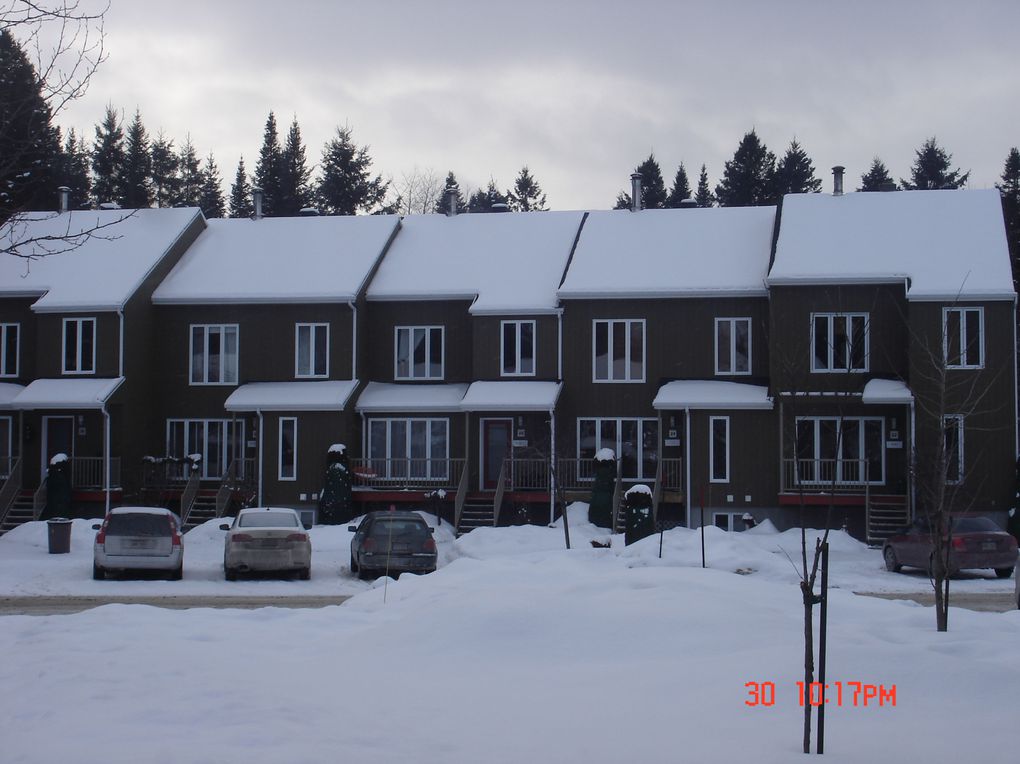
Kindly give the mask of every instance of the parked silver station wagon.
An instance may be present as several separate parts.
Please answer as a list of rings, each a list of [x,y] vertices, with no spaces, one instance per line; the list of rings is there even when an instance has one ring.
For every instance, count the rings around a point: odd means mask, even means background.
[[[153,570],[164,571],[169,580],[181,580],[183,572],[183,544],[178,517],[170,510],[153,507],[118,507],[110,510],[102,524],[92,525],[93,529],[98,531],[94,543],[94,562],[93,579],[104,580],[108,571],[139,570]]]
[[[289,508],[266,507],[241,509],[231,525],[223,524],[219,527],[226,532],[224,554],[224,571],[226,580],[235,580],[240,573],[272,571],[296,572],[301,580],[310,579],[311,561],[311,545],[309,536],[296,511]]]

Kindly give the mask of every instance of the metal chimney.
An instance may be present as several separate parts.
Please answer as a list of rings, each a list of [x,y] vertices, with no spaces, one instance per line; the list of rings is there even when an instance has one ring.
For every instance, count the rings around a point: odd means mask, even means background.
[[[631,211],[636,212],[642,210],[642,173],[634,172],[631,176],[632,189],[631,198]]]
[[[253,187],[252,190],[253,205],[254,209],[253,219],[258,220],[263,217],[262,206],[263,208],[263,189],[259,187]]]
[[[71,189],[66,186],[58,186],[59,206],[59,213],[68,212],[70,208],[70,197]]]
[[[845,167],[837,165],[837,166],[832,167],[833,179],[833,196],[839,196],[843,195],[843,184]]]
[[[458,187],[455,185],[450,185],[445,190],[447,205],[447,216],[452,217],[458,215]]]

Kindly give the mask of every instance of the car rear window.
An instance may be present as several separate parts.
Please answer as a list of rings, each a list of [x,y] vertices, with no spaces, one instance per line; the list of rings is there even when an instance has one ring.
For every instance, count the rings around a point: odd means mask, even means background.
[[[393,535],[394,536],[424,536],[428,534],[428,527],[422,520],[404,519],[382,519],[373,523],[370,533],[370,535],[376,537]]]
[[[242,527],[293,527],[299,525],[296,515],[291,513],[279,512],[259,512],[241,515],[238,525]]]
[[[984,517],[967,517],[963,518],[955,518],[953,522],[953,530],[960,533],[971,532],[994,532],[1002,530],[991,520]]]
[[[107,524],[106,535],[121,536],[168,536],[172,533],[168,516],[148,513],[129,514],[112,514]]]

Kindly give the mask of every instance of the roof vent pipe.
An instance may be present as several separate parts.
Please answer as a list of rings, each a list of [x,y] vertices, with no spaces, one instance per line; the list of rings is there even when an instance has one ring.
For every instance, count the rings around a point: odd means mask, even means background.
[[[253,205],[254,209],[253,219],[258,220],[263,217],[263,189],[259,187],[253,187],[252,190]]]
[[[445,191],[447,199],[447,216],[452,217],[458,215],[458,187],[455,185],[449,185]]]
[[[833,180],[833,196],[839,196],[843,195],[843,179],[845,168],[846,167],[838,165],[833,167],[832,166]]]
[[[66,186],[58,186],[59,208],[59,213],[68,212],[70,208],[70,195],[71,189]]]
[[[631,210],[635,212],[642,210],[642,173],[634,172],[631,176],[632,191],[631,196]]]

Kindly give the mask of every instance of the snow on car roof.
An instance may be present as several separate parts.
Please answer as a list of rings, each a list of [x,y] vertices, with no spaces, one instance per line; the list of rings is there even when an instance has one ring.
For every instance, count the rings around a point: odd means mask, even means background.
[[[123,506],[110,509],[110,514],[142,514],[165,515],[171,515],[176,517],[175,513],[168,509],[160,507],[140,506]]]

